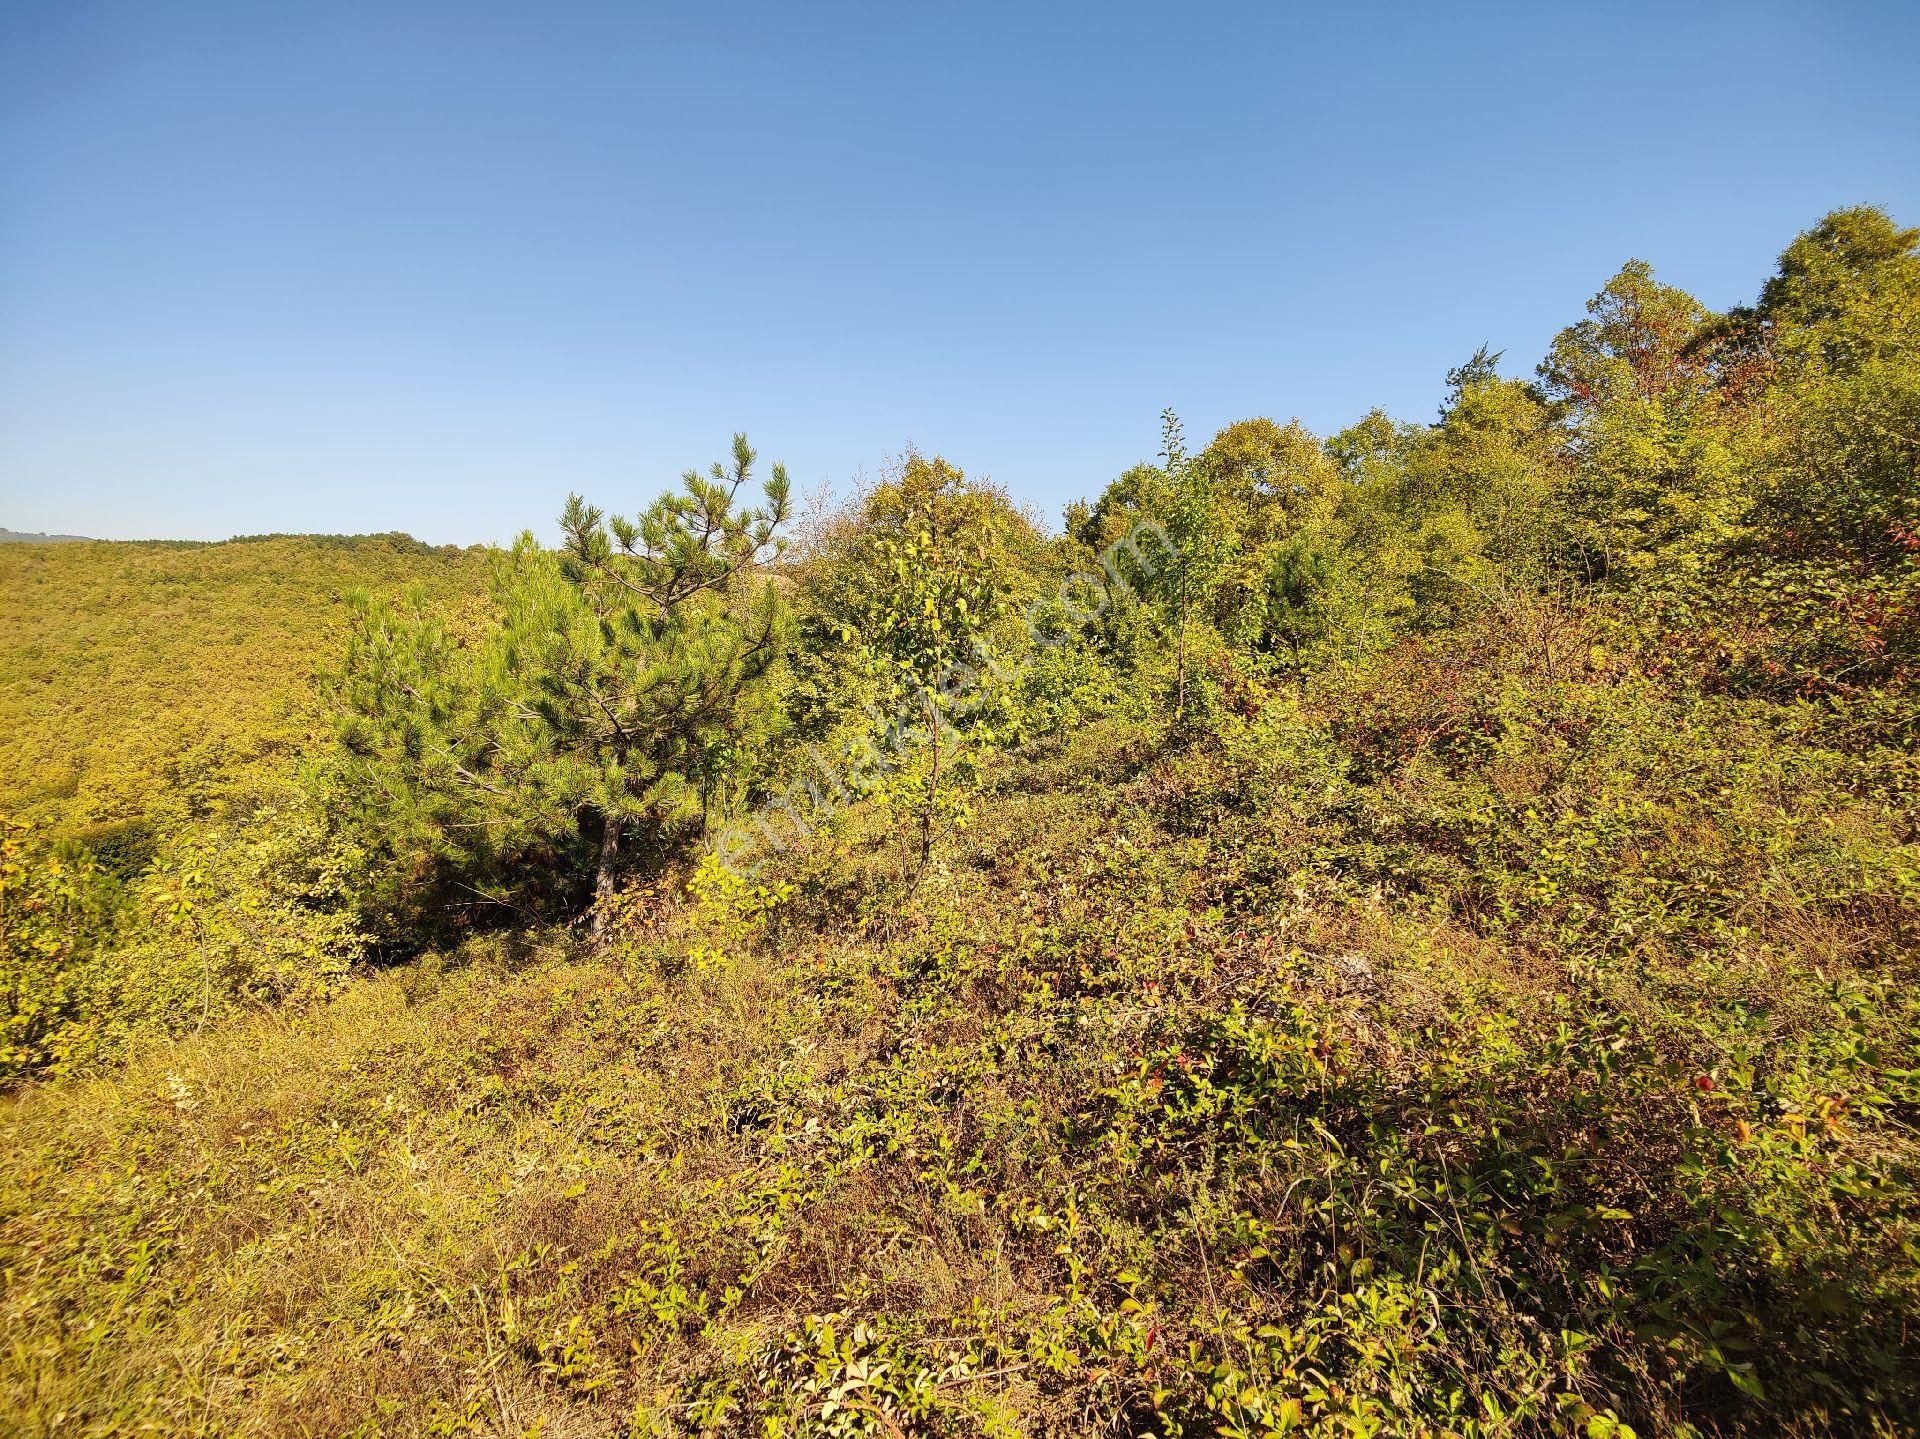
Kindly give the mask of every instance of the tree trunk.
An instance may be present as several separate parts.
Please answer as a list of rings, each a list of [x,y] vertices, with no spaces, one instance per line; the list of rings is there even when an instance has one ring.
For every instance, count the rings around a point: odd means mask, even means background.
[[[926,699],[930,737],[931,766],[927,799],[922,814],[920,868],[923,872],[930,861],[934,812],[937,801],[940,766],[940,733],[937,712],[930,694]]]
[[[1186,561],[1182,555],[1177,606],[1177,670],[1176,693],[1176,723],[1183,724],[1186,692],[1186,648],[1187,604]]]
[[[596,873],[590,932],[591,939],[597,944],[604,940],[615,883],[615,870],[623,824],[622,820],[614,815],[603,818],[603,832]]]

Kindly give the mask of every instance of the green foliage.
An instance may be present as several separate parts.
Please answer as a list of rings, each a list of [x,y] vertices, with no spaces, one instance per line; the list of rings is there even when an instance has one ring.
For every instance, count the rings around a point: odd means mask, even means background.
[[[126,896],[130,908],[113,955],[115,995],[109,1008],[126,1022],[166,1030],[206,1023],[217,1008],[320,1000],[336,990],[360,955],[364,938],[348,892],[349,857],[335,846],[315,809],[297,795],[256,811],[245,825],[196,829],[168,841]]]
[[[70,859],[52,851],[23,824],[6,820],[0,834],[0,993],[4,993],[4,1010],[0,1012],[0,1080],[42,1070],[58,1073],[85,1044],[84,1030],[103,1007],[96,992],[99,976],[89,942],[101,926],[98,878],[85,854]]]
[[[130,881],[104,872],[84,846],[47,843],[28,827],[9,821],[0,871],[0,942],[4,942],[5,1050],[0,1053],[0,1078],[77,1071],[120,1056],[138,1038],[187,1029],[243,1006],[318,1000],[335,991],[360,953],[361,934],[346,901],[343,866],[309,807],[292,798],[284,806],[261,808],[243,824],[195,826],[166,837]]]
[[[1535,385],[1504,379],[1485,348],[1457,369],[1433,424],[1369,415],[1323,443],[1298,426],[1241,420],[1191,456],[1169,414],[1160,464],[1132,467],[1048,540],[996,491],[921,456],[826,523],[800,561],[748,580],[786,507],[736,513],[750,451],[629,523],[570,505],[564,547],[502,554],[491,616],[422,598],[364,605],[340,687],[353,763],[313,763],[301,790],[228,791],[187,829],[86,811],[56,845],[10,829],[0,869],[10,1073],[39,1072],[0,1111],[0,1409],[28,1432],[836,1435],[1889,1435],[1920,1428],[1920,763],[1915,760],[1919,236],[1855,209],[1796,240],[1754,304],[1717,316],[1631,262],[1556,341]],[[647,872],[601,894],[599,945],[553,923],[582,900],[613,821],[651,835]],[[751,870],[671,840],[767,804]],[[347,978],[367,931],[408,962]]]
[[[417,588],[423,604],[460,631],[469,623],[485,566],[478,552],[435,549],[401,536],[260,538],[213,545],[96,543],[8,546],[0,561],[0,803],[33,827],[9,830],[8,891],[21,897],[7,958],[8,1036],[0,1076],[85,1070],[124,1053],[136,1040],[192,1027],[247,1004],[313,999],[329,993],[360,954],[359,922],[346,911],[346,852],[324,832],[314,802],[294,785],[295,770],[326,732],[310,678],[347,634],[348,590]]]
[[[334,661],[349,627],[348,594],[361,589],[390,596],[416,584],[457,629],[484,589],[486,562],[480,551],[433,548],[400,536],[274,537],[207,545],[171,543],[10,545],[0,551],[0,807],[64,837],[92,825],[153,820],[169,825],[188,814],[218,810],[263,782],[270,787],[326,730],[309,680]]]
[[[837,717],[842,750],[866,753],[853,778],[864,791],[901,806],[912,818],[923,868],[942,825],[966,822],[965,790],[985,754],[1017,737],[1018,715],[1010,689],[1010,672],[1030,637],[1021,633],[1019,605],[1032,602],[1043,572],[1042,543],[1029,522],[993,487],[976,484],[944,460],[909,454],[896,477],[859,500],[855,511],[843,516],[807,568],[801,585],[802,633],[813,653],[796,659],[815,730],[825,737]]]
[[[775,716],[761,700],[780,649],[781,609],[776,589],[756,575],[789,511],[785,469],[775,466],[760,510],[735,507],[756,456],[736,435],[731,464],[683,476],[683,492],[664,494],[636,520],[610,517],[573,495],[561,518],[564,546],[552,553],[527,534],[495,564],[496,625],[472,647],[462,649],[431,614],[363,600],[344,670],[333,689],[343,747],[342,822],[381,853],[382,868],[430,877],[419,895],[383,904],[395,923],[413,909],[416,924],[450,908],[449,882],[509,911],[538,905],[545,890],[565,901],[582,827],[598,848],[593,893],[609,899],[624,832],[636,827],[657,854],[671,851],[686,830],[735,798],[735,781],[763,744]],[[530,855],[546,861],[528,875]]]
[[[1274,547],[1268,559],[1263,593],[1259,596],[1258,627],[1253,643],[1256,649],[1281,656],[1301,686],[1305,685],[1314,651],[1327,642],[1333,631],[1331,608],[1335,564],[1329,553],[1307,537],[1296,536]]]

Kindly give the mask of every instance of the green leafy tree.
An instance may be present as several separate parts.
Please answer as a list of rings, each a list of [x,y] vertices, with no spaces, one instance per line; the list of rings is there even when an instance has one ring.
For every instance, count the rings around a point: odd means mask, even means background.
[[[1552,406],[1535,387],[1498,375],[1498,354],[1483,348],[1448,374],[1449,393],[1435,424],[1398,424],[1378,410],[1328,440],[1328,456],[1345,482],[1332,523],[1322,530],[1340,559],[1337,589],[1348,592],[1333,608],[1368,646],[1403,628],[1431,631],[1452,626],[1509,590],[1535,589],[1549,580],[1560,505],[1563,437]]]
[[[1859,208],[1832,213],[1788,247],[1748,318],[1761,336],[1770,381],[1744,409],[1743,454],[1753,475],[1751,525],[1733,548],[1734,589],[1766,623],[1767,639],[1749,678],[1806,692],[1844,693],[1875,683],[1920,681],[1920,230],[1901,229],[1876,209]]]
[[[1814,367],[1840,374],[1876,360],[1909,358],[1920,345],[1920,230],[1899,227],[1878,207],[1860,206],[1831,212],[1782,252],[1776,274],[1766,283],[1756,306],[1739,317],[1757,325],[1777,359],[1791,371]]]
[[[1229,424],[1214,436],[1201,457],[1207,468],[1217,524],[1232,543],[1254,550],[1273,540],[1326,525],[1338,501],[1338,471],[1321,442],[1296,419],[1283,426],[1268,418],[1258,417]]]
[[[1298,535],[1273,546],[1266,561],[1260,616],[1260,647],[1271,653],[1282,653],[1299,690],[1304,694],[1314,651],[1325,644],[1334,632],[1335,563],[1331,555],[1310,536]]]
[[[1340,499],[1340,473],[1319,439],[1296,420],[1283,426],[1265,417],[1234,422],[1218,432],[1200,457],[1209,485],[1208,543],[1214,556],[1204,608],[1223,635],[1258,626],[1266,604],[1268,567],[1276,549],[1301,536],[1326,534],[1334,519]]]
[[[898,478],[868,498],[859,521],[843,535],[834,559],[810,577],[808,591],[815,608],[814,631],[827,641],[829,654],[853,645],[873,728],[882,732],[894,753],[892,786],[905,794],[915,816],[920,864],[930,859],[940,818],[956,813],[956,784],[970,773],[979,756],[1009,731],[1013,718],[1002,685],[1004,652],[1016,641],[1010,615],[1035,570],[1032,527],[993,488],[975,485],[947,461],[911,455]]]
[[[1100,592],[1074,616],[1063,603],[1059,626],[1047,619],[1048,630],[1072,631],[1077,640],[1125,672],[1135,672],[1148,647],[1157,643],[1166,569],[1174,559],[1163,519],[1171,499],[1167,474],[1159,466],[1144,463],[1133,466],[1108,484],[1094,502],[1069,504],[1065,514],[1065,533],[1060,549],[1061,567],[1071,573],[1100,577]]]
[[[1541,393],[1529,384],[1500,377],[1496,368],[1500,355],[1482,348],[1463,365],[1449,372],[1449,396],[1438,423],[1427,429],[1409,464],[1403,498],[1408,520],[1427,555],[1454,546],[1451,535],[1471,532],[1472,541],[1456,546],[1460,552],[1484,557],[1493,574],[1522,585],[1538,582],[1549,543],[1560,475],[1556,460],[1562,436]]]
[[[1587,304],[1588,318],[1560,333],[1539,370],[1544,396],[1564,409],[1568,424],[1562,449],[1569,477],[1560,537],[1565,561],[1577,578],[1659,586],[1683,583],[1702,572],[1740,535],[1752,496],[1725,404],[1700,345],[1719,321],[1691,295],[1657,281],[1650,265],[1630,260]]]

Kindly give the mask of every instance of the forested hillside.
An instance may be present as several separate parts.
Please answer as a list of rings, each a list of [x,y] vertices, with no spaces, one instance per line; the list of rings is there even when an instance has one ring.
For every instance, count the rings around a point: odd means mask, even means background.
[[[1888,1435],[1920,1426],[1920,232],[1851,208],[1795,237],[1750,304],[1719,314],[1630,261],[1531,369],[1487,350],[1462,360],[1432,421],[1368,414],[1331,436],[1257,417],[1190,441],[1169,413],[1159,451],[1045,529],[1004,491],[929,453],[797,530],[787,475],[746,444],[642,506],[556,496],[561,541],[469,557],[380,541],[4,550],[8,801],[19,814],[0,863],[6,1104],[0,1112],[0,1416],[19,1434],[388,1435]]]
[[[275,537],[212,544],[91,542],[10,546],[0,552],[0,807],[64,833],[173,808],[183,796],[240,783],[248,771],[274,773],[278,762],[309,748],[324,726],[315,701],[314,676],[337,659],[347,628],[347,595],[362,588],[393,594],[418,585],[448,605],[483,597],[486,568],[480,552],[436,549],[402,537]]]

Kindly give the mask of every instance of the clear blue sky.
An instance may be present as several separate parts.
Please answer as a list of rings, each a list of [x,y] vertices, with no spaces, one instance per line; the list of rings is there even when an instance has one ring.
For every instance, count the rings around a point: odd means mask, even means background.
[[[1622,260],[1638,255],[1715,307],[1751,298],[1785,242],[1830,207],[1866,200],[1920,224],[1920,5],[1142,7],[1138,6],[134,3],[0,1],[0,525],[124,538],[403,529],[435,542],[497,540],[550,523],[568,489],[628,510],[743,429],[804,488],[877,470],[909,441],[997,479],[1049,516],[1156,448],[1158,411],[1178,407],[1192,437],[1251,413],[1336,429],[1373,406],[1430,419],[1448,369],[1486,341],[1522,374]]]

